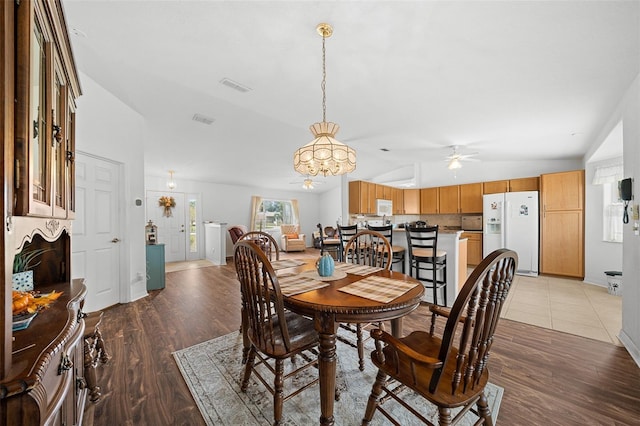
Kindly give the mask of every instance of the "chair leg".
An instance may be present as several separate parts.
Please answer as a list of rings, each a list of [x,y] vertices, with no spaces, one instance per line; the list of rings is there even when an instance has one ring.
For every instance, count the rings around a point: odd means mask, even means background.
[[[275,359],[275,368],[274,391],[273,399],[274,411],[274,425],[280,425],[282,422],[282,417],[284,394],[283,378],[284,376],[284,359]]]
[[[372,390],[368,400],[368,402],[362,422],[362,425],[368,425],[372,419],[372,418],[379,403],[379,400],[382,393],[382,388],[385,383],[387,379],[387,375],[381,370],[379,370],[374,385],[372,386]]]
[[[356,329],[357,344],[357,348],[359,360],[359,369],[360,371],[364,371],[364,346],[362,334],[362,324],[357,324]]]
[[[493,426],[493,423],[491,413],[488,407],[488,401],[484,392],[483,392],[477,402],[478,413],[480,417],[484,420],[484,424],[489,426]]]
[[[256,353],[255,352],[255,348],[251,345],[245,365],[245,369],[241,385],[241,391],[246,392],[251,374],[254,365]]]
[[[439,407],[439,426],[450,426],[452,421],[451,409],[444,407]]]

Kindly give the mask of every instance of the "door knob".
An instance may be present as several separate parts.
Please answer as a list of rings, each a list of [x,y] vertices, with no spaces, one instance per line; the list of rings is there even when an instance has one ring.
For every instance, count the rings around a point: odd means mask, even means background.
[[[112,239],[111,242],[114,243],[118,243],[120,240],[116,237]]]

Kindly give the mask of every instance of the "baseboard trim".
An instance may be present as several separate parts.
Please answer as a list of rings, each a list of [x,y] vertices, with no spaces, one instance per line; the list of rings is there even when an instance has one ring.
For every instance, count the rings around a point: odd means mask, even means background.
[[[618,337],[631,356],[640,368],[640,350],[634,343],[630,336],[623,331],[625,330],[621,330]]]

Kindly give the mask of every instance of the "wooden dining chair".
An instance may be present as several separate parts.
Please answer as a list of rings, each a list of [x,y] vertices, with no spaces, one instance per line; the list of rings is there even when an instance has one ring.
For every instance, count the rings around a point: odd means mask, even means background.
[[[250,240],[241,240],[234,247],[234,258],[237,275],[240,282],[245,321],[245,332],[250,344],[249,351],[241,383],[241,391],[246,393],[252,373],[259,379],[273,396],[274,416],[274,425],[282,424],[283,403],[319,381],[317,377],[285,396],[284,391],[284,381],[304,370],[317,365],[317,356],[311,352],[296,358],[306,362],[289,373],[284,375],[284,362],[291,357],[316,348],[318,344],[318,335],[314,327],[313,320],[284,309],[283,299],[276,274],[268,258],[259,246]],[[273,385],[269,384],[256,367],[262,364],[274,375]]]
[[[393,225],[389,224],[390,225],[376,226],[368,225],[367,228],[374,231],[378,232],[385,236],[389,241],[392,247],[393,257],[392,264],[400,264],[402,273],[405,273],[405,265],[406,251],[404,247],[393,244]]]
[[[381,402],[391,397],[425,423],[432,424],[414,408],[402,399],[403,392],[396,386],[399,382],[438,407],[440,425],[455,425],[469,410],[479,417],[477,424],[493,424],[484,389],[490,377],[487,365],[493,341],[493,336],[517,268],[517,253],[507,249],[499,249],[488,255],[474,270],[466,281],[449,312],[442,338],[426,331],[415,331],[403,338],[396,338],[380,329],[371,330],[371,336],[376,342],[376,348],[372,355],[372,360],[379,370],[369,398],[362,424],[368,425],[377,409],[390,420],[395,421]],[[451,408],[465,407],[453,418]]]
[[[351,263],[376,267],[391,270],[392,263],[391,261],[393,253],[390,243],[382,234],[375,231],[363,230],[358,232],[348,240],[344,250],[343,257],[347,263]],[[364,342],[370,338],[363,338],[363,329],[372,324],[369,323],[358,323],[354,325],[350,324],[341,324],[340,327],[353,333],[357,336],[355,343],[345,337],[339,336],[338,339],[358,349],[359,367],[360,371],[364,371]],[[377,327],[382,327],[382,323],[377,323]]]
[[[274,237],[270,234],[266,232],[262,231],[251,231],[242,235],[238,240],[245,240],[254,241],[262,249],[269,259],[271,261],[280,259],[280,249],[278,244]]]
[[[317,226],[319,234],[321,255],[325,253],[331,254],[334,259],[338,260],[340,257],[339,253],[340,247],[340,241],[335,235],[335,229],[331,227],[327,227],[323,228],[320,222]]]

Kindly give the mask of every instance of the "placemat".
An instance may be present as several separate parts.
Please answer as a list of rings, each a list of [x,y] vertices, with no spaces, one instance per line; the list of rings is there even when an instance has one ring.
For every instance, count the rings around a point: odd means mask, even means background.
[[[301,274],[292,274],[278,277],[278,281],[283,295],[290,296],[325,287],[329,285],[328,283],[319,281],[315,279],[304,276]]]
[[[300,275],[321,281],[332,281],[344,278],[347,276],[347,273],[343,271],[335,270],[331,276],[323,277],[318,274],[314,269],[313,271],[307,271],[300,274]]]
[[[384,269],[379,267],[374,267],[366,265],[361,265],[349,263],[344,263],[340,262],[335,264],[336,270],[344,271],[350,274],[361,275],[361,276],[368,275]]]
[[[339,289],[339,291],[345,292],[354,295],[377,301],[383,303],[387,303],[395,299],[418,285],[414,282],[411,282],[376,276],[371,276]]]
[[[279,260],[271,262],[273,269],[277,271],[277,270],[294,267],[302,265],[306,262],[303,261],[294,259],[286,259],[284,260]]]

